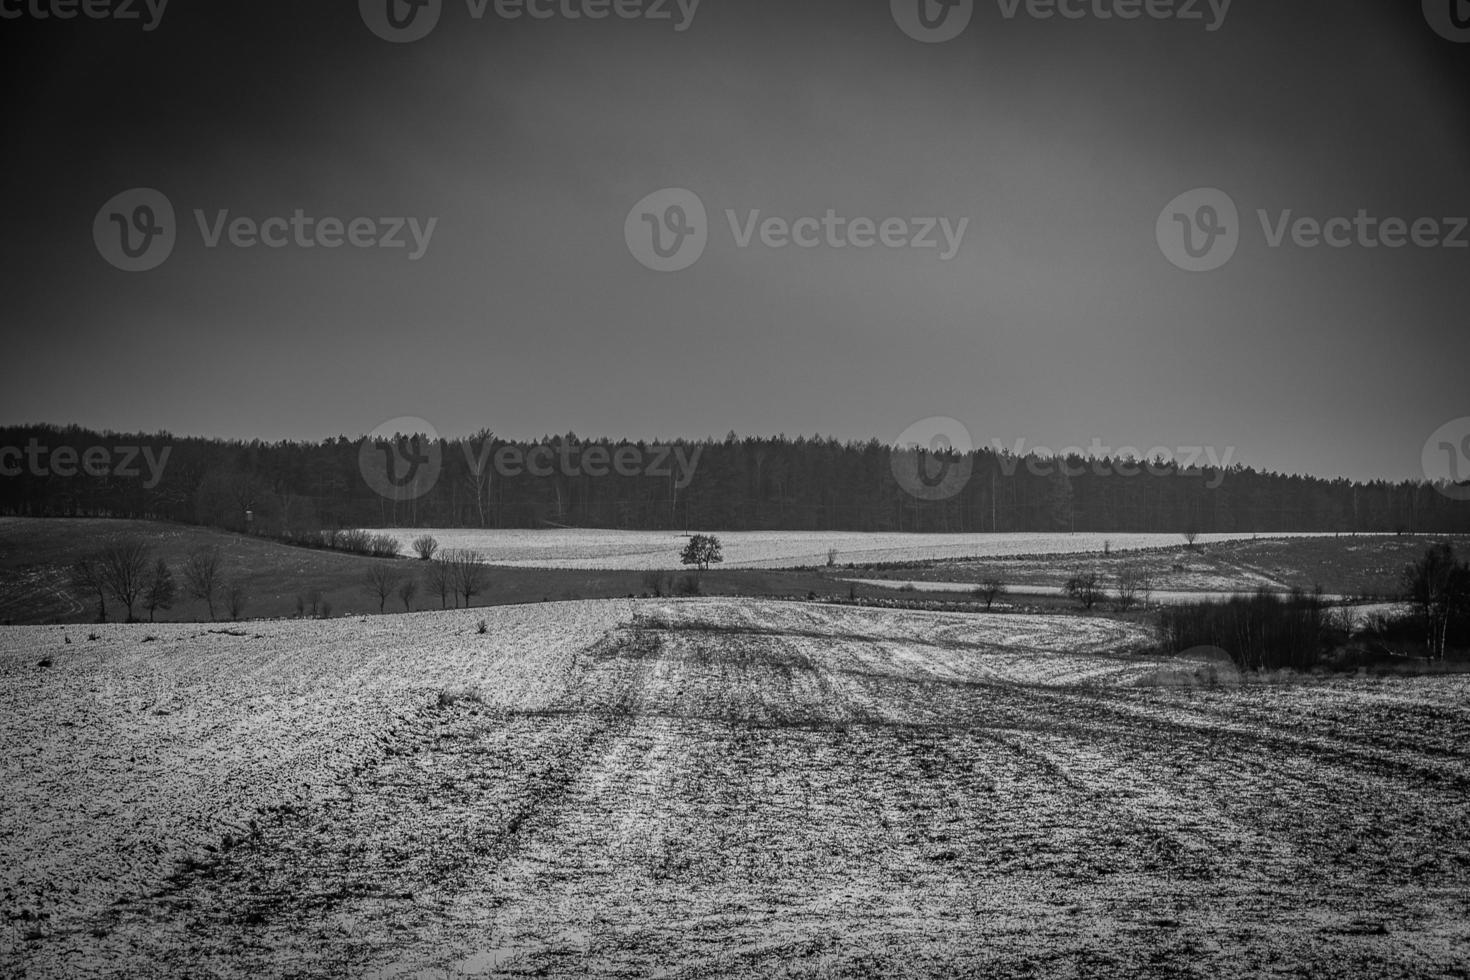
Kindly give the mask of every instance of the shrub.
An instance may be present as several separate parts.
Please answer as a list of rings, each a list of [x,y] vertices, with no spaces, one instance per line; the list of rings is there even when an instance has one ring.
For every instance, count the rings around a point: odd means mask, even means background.
[[[1065,586],[1065,593],[1078,601],[1085,609],[1090,610],[1106,598],[1106,594],[1100,584],[1099,577],[1095,571],[1075,573],[1067,582]]]
[[[437,540],[429,535],[423,535],[413,541],[412,546],[419,559],[425,561],[431,560],[439,547]]]
[[[372,537],[365,530],[345,530],[337,533],[335,537],[335,548],[356,554],[370,554]]]
[[[661,597],[673,594],[674,577],[670,572],[659,570],[651,570],[643,573],[641,580],[643,587],[655,597]]]
[[[398,539],[388,535],[371,535],[368,540],[368,551],[373,557],[390,558],[395,558],[399,556],[400,543]]]

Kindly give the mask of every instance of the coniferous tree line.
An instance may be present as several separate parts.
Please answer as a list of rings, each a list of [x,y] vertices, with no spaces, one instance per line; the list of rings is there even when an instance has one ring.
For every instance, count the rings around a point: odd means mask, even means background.
[[[532,441],[507,441],[488,432],[438,443],[441,471],[429,491],[416,499],[383,497],[366,483],[358,460],[364,439],[341,436],[320,442],[248,442],[35,425],[0,427],[0,447],[45,446],[47,464],[39,467],[13,453],[0,458],[0,513],[9,515],[155,518],[243,530],[289,539],[317,540],[322,529],[377,526],[522,528],[561,526],[661,530],[830,530],[932,532],[1036,531],[1267,532],[1470,532],[1470,504],[1423,481],[1359,482],[1260,471],[1237,464],[1224,470],[1186,470],[1170,462],[1123,476],[1113,463],[1071,457],[1067,476],[1060,466],[990,449],[926,460],[931,467],[969,465],[969,477],[952,497],[928,501],[908,492],[893,475],[893,449],[877,441],[845,442],[820,437],[752,437],[672,443],[696,464],[686,483],[679,465],[647,443],[580,439],[571,434]],[[557,465],[551,475],[504,475],[476,464],[509,446],[527,454],[537,444],[574,463],[593,446],[605,462],[621,447],[637,448],[642,469],[634,475],[590,475]],[[107,473],[94,451],[90,471],[80,463],[94,446],[109,449]]]

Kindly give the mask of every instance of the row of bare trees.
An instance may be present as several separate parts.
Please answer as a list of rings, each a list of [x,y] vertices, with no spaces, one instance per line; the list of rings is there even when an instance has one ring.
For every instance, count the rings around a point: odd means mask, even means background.
[[[415,549],[428,566],[422,582],[428,595],[438,598],[443,609],[450,608],[450,602],[469,608],[475,596],[482,594],[488,582],[489,567],[480,552],[466,549],[449,549],[439,553],[433,538],[426,536],[414,542]],[[386,612],[388,601],[396,595],[403,604],[405,611],[411,611],[413,602],[420,590],[420,579],[416,571],[399,569],[392,563],[376,563],[363,574],[362,590],[379,601],[379,612]]]
[[[1076,572],[1065,584],[1064,591],[1068,596],[1078,601],[1084,609],[1091,610],[1101,603],[1109,602],[1115,612],[1127,612],[1140,605],[1146,606],[1151,601],[1154,588],[1153,576],[1146,572],[1126,567],[1119,570],[1114,577],[1113,589],[1110,594],[1103,576],[1092,570]]]
[[[223,573],[223,559],[219,548],[214,546],[201,547],[189,555],[182,568],[182,590],[165,558],[153,556],[152,547],[143,539],[134,535],[113,538],[96,550],[76,560],[68,569],[70,584],[97,599],[97,621],[106,623],[108,597],[124,607],[126,621],[135,622],[140,608],[148,613],[149,621],[154,621],[158,612],[171,609],[181,594],[205,603],[212,621],[218,607],[222,607],[233,620],[244,614],[248,594],[242,582],[226,580]]]

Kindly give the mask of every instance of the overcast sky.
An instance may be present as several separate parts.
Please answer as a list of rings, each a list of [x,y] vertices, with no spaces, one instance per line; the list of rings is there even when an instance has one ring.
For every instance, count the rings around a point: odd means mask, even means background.
[[[1418,477],[1423,442],[1446,421],[1470,414],[1469,249],[1271,244],[1257,215],[1438,219],[1470,214],[1465,51],[1431,31],[1418,4],[1338,0],[1236,0],[1221,23],[1203,0],[1200,19],[1039,19],[981,0],[958,38],[923,44],[903,32],[888,1],[701,0],[691,21],[669,0],[670,19],[506,19],[446,0],[435,30],[414,43],[390,43],[372,33],[356,3],[171,0],[155,29],[117,20],[0,19],[7,40],[3,258],[1,419],[263,439],[360,435],[397,416],[422,416],[448,436],[489,428],[512,438],[553,432],[655,438],[787,433],[890,440],[929,415],[960,419],[979,445],[1235,448],[1235,461],[1277,470],[1357,477]],[[299,209],[312,220],[386,218],[438,219],[421,253],[405,224],[406,248],[337,248],[208,246],[197,219],[291,217]],[[898,247],[768,247],[758,232],[745,248],[727,219],[825,217],[903,220],[910,239],[930,217],[966,227],[958,249]],[[158,189],[176,210],[177,241],[166,261],[146,273],[115,269],[94,242],[94,219],[113,195],[138,187]],[[706,251],[682,272],[650,271],[631,254],[624,223],[640,198],[665,188],[688,188],[707,207]],[[1239,209],[1236,254],[1213,272],[1186,272],[1166,258],[1155,229],[1166,203],[1193,188],[1220,188]]]

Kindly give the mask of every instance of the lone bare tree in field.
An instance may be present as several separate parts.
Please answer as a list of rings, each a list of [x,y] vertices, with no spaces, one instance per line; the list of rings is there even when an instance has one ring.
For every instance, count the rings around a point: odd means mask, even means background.
[[[427,577],[428,590],[430,594],[438,596],[441,601],[441,609],[447,609],[448,598],[454,594],[453,579],[449,563],[445,559],[430,560]]]
[[[1191,528],[1186,530],[1183,534],[1186,541],[1187,545],[1191,550],[1195,549],[1199,534],[1198,530]]]
[[[68,578],[73,587],[96,596],[98,601],[98,622],[106,622],[106,585],[102,570],[100,557],[92,555],[82,557],[68,567]]]
[[[1115,593],[1113,597],[1113,609],[1118,612],[1127,612],[1137,605],[1139,592],[1141,586],[1139,573],[1133,569],[1125,567],[1117,573]]]
[[[222,558],[218,546],[207,546],[197,549],[187,560],[184,567],[184,580],[186,591],[194,598],[206,603],[210,619],[215,619],[214,602],[222,584]]]
[[[116,539],[108,543],[101,552],[101,569],[106,588],[127,608],[127,621],[134,621],[133,608],[145,588],[148,578],[150,548],[143,539],[131,536]]]
[[[224,597],[228,613],[232,621],[238,621],[243,615],[249,596],[243,582],[236,581],[227,584],[223,587]]]
[[[149,621],[154,623],[157,611],[171,609],[177,593],[177,587],[171,571],[164,559],[159,558],[156,562],[145,586],[142,596],[144,607],[149,611]]]
[[[364,574],[363,587],[366,592],[376,597],[379,602],[380,614],[384,613],[387,601],[394,593],[400,582],[397,570],[385,562],[373,564]]]
[[[423,535],[413,541],[412,546],[419,559],[425,561],[432,560],[439,546],[437,541],[432,535]]]
[[[488,573],[484,558],[476,551],[465,549],[452,549],[445,552],[445,563],[449,569],[451,582],[456,593],[463,597],[465,607],[469,608],[473,597],[483,591]]]
[[[975,589],[975,595],[984,600],[987,612],[991,611],[994,601],[1006,593],[1006,588],[1002,580],[998,577],[989,577]]]

